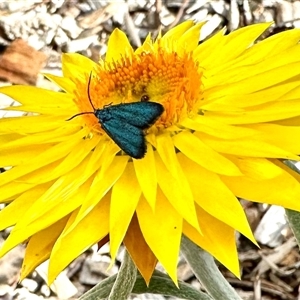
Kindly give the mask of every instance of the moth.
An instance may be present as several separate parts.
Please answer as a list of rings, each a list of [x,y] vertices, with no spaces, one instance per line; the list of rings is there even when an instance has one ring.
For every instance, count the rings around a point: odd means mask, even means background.
[[[78,116],[85,114],[93,114],[97,117],[102,128],[113,141],[128,155],[136,159],[140,159],[145,156],[147,149],[145,135],[145,130],[151,127],[162,114],[164,111],[163,105],[155,102],[149,102],[150,99],[148,95],[143,95],[140,102],[124,103],[113,105],[106,105],[101,109],[96,109],[91,100],[89,88],[91,79],[91,75],[90,73],[87,92],[89,101],[94,111],[92,112],[83,112],[75,115],[68,119],[68,121]]]

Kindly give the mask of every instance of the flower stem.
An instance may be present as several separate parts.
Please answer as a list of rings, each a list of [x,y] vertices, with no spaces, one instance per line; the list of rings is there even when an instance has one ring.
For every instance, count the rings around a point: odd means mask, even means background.
[[[129,255],[127,251],[125,251],[123,262],[119,271],[115,282],[109,295],[108,300],[124,300],[128,299],[131,293],[136,280],[137,272],[136,266],[135,265]]]
[[[181,245],[181,249],[183,254],[193,271],[198,280],[201,282],[207,291],[214,299],[231,300],[242,300],[235,291],[223,276],[217,267],[212,256],[200,248],[192,242],[186,237],[182,235]]]

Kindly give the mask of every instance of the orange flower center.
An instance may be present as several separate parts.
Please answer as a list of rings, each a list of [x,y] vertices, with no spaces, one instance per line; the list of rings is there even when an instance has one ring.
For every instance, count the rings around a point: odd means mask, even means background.
[[[197,64],[193,59],[191,54],[187,53],[181,56],[174,52],[170,53],[159,47],[158,51],[147,53],[136,54],[132,57],[125,57],[121,61],[110,63],[103,62],[92,74],[91,82],[89,87],[83,86],[78,88],[78,93],[77,104],[82,112],[93,111],[88,98],[87,90],[89,89],[91,101],[96,109],[100,109],[107,105],[111,105],[141,101],[149,101],[161,103],[166,108],[164,112],[154,125],[158,130],[170,127],[179,123],[181,119],[191,114],[197,113],[202,94],[201,78],[202,74]],[[84,115],[86,123],[98,131],[102,131],[98,120],[92,115]]]

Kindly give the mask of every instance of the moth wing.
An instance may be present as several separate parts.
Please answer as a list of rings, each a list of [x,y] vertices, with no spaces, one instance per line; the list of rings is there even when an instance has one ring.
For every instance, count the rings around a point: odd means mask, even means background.
[[[161,104],[154,102],[134,102],[132,103],[126,103],[110,106],[103,109],[110,113],[115,119],[123,120],[126,123],[143,130],[148,128],[160,117],[164,110],[164,108]]]
[[[125,153],[134,158],[139,159],[145,156],[146,150],[146,143],[143,131],[135,126],[115,117],[113,117],[105,122],[101,123],[102,127],[105,131],[110,137]]]

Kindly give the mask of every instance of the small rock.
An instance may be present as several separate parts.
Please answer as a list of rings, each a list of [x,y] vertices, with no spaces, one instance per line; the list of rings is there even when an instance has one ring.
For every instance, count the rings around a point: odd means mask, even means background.
[[[192,279],[191,286],[198,290],[201,290],[199,289],[203,288],[200,282],[196,279],[194,279],[193,281]]]
[[[191,269],[189,265],[186,263],[182,263],[184,264],[180,264],[177,269],[178,277],[178,279],[182,281],[186,281],[190,279],[190,278],[194,276],[194,274]]]
[[[213,33],[213,31],[217,29],[220,25],[223,22],[224,18],[217,14],[213,14],[210,19],[204,25],[201,30],[200,35],[200,40],[204,40],[206,38],[211,34]]]
[[[0,283],[3,284],[9,284],[11,285],[18,281],[22,263],[24,255],[25,250],[23,246],[18,246],[14,248],[3,257],[0,260]]]
[[[0,284],[0,299],[11,299],[12,297],[13,291],[14,289],[15,288],[7,284]]]
[[[94,285],[98,283],[105,278],[112,275],[116,274],[118,271],[118,267],[115,265],[110,268],[109,269],[110,263],[111,261],[109,257],[103,256],[97,256],[102,260],[98,261],[96,260],[91,257],[88,257],[84,263],[82,267],[82,269],[80,273],[79,279],[82,284]]]
[[[42,285],[40,290],[41,294],[48,298],[51,294],[51,292],[50,288],[46,285],[44,285],[46,284]]]
[[[80,34],[83,30],[82,28],[78,27],[77,23],[73,17],[67,16],[63,18],[61,23],[60,25],[61,27],[71,39],[76,39]]]
[[[54,35],[54,40],[55,44],[59,47],[66,46],[69,42],[70,40],[66,33],[60,28],[58,28],[55,37]]]
[[[282,244],[282,242],[284,239],[282,232],[287,226],[287,221],[285,217],[285,211],[283,207],[275,206],[275,205],[270,207],[261,220],[254,233],[254,235],[257,241],[264,245],[268,245],[270,247],[276,247]]]
[[[51,27],[48,28],[54,28],[56,29],[58,25],[59,27],[61,23],[63,18],[62,17],[61,15],[57,14],[53,14],[51,17],[51,22],[49,19],[49,24],[47,25]]]
[[[28,45],[34,48],[35,49],[42,49],[46,44],[45,38],[43,37],[42,39],[39,35],[35,34],[32,34],[34,35],[30,35],[27,40]]]
[[[93,36],[91,36],[84,38],[70,41],[67,46],[67,52],[78,52],[86,50],[92,44],[98,41],[98,36],[96,35]]]
[[[59,299],[67,299],[73,296],[77,293],[77,289],[69,279],[66,274],[65,270],[58,275],[54,281],[50,286],[50,289],[57,295]],[[46,261],[40,265],[36,268],[37,273],[43,278],[45,282],[47,281],[49,264],[49,261]]]
[[[17,290],[16,288],[13,298],[15,300],[23,300],[27,299],[34,300],[41,300],[41,298],[39,296],[29,292],[26,288],[18,288]]]
[[[74,6],[65,7],[67,6],[63,7],[66,9],[61,9],[60,11],[62,15],[71,17],[75,19],[81,14],[81,10],[77,6],[73,5]]]
[[[38,283],[34,280],[26,278],[22,280],[21,285],[26,288],[30,292],[36,292],[38,288]]]
[[[54,38],[56,34],[56,30],[52,29],[48,30],[47,32],[45,32],[44,36],[44,40],[46,45],[50,45]]]

